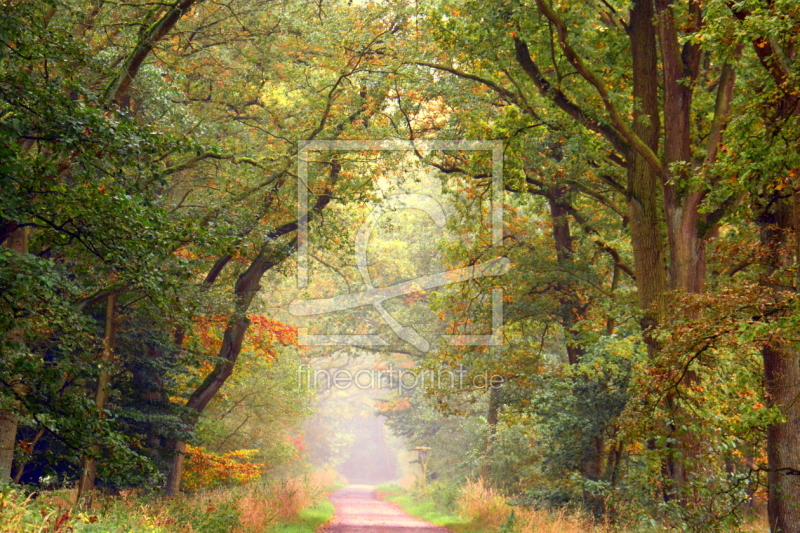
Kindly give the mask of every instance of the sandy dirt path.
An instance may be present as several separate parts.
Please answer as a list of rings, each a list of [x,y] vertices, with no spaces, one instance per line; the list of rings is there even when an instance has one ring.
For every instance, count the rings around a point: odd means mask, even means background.
[[[381,501],[377,499],[375,487],[363,485],[350,485],[333,493],[329,498],[336,510],[333,520],[321,531],[325,533],[453,533],[448,529],[436,526],[410,516],[394,503]]]

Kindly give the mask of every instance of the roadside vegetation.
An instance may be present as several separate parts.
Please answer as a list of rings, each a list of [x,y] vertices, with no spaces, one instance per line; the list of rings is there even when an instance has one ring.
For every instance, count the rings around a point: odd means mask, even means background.
[[[613,524],[593,519],[581,508],[548,508],[526,506],[506,497],[489,487],[481,478],[474,481],[468,481],[461,486],[437,482],[424,485],[418,483],[408,488],[393,483],[377,486],[379,499],[396,503],[405,511],[411,515],[436,525],[447,527],[458,533],[654,533],[664,531],[663,527],[654,522],[635,525]],[[769,529],[764,519],[755,519],[735,531],[743,533],[768,533]]]
[[[107,533],[313,533],[333,516],[333,506],[326,499],[327,492],[310,479],[269,483],[257,482],[231,487],[207,489],[171,498],[159,498],[152,494],[127,493],[116,496],[99,495],[89,500],[77,501],[75,488],[27,494],[17,488],[6,486],[0,497],[0,533],[43,533],[48,532]]]

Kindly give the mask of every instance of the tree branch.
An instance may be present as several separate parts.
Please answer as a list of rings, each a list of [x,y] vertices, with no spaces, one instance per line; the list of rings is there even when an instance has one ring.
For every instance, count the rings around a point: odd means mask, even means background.
[[[543,96],[549,99],[580,124],[588,129],[604,136],[620,154],[627,154],[630,148],[628,144],[616,130],[599,122],[585,113],[582,109],[569,99],[566,94],[552,85],[544,76],[531,57],[526,43],[515,37],[516,60]]]
[[[559,44],[565,56],[582,77],[594,87],[600,96],[606,109],[609,114],[616,129],[629,145],[646,160],[659,174],[663,175],[663,170],[660,160],[653,150],[628,126],[613,103],[604,81],[590,70],[567,41],[567,27],[545,0],[536,0],[537,7],[542,14],[555,25],[559,39]]]
[[[195,5],[203,0],[180,0],[169,8],[161,18],[150,26],[143,32],[134,48],[125,60],[121,69],[106,89],[103,96],[103,100],[107,105],[113,102],[120,102],[121,98],[125,95],[147,56],[152,52],[158,42],[173,29],[178,20],[184,15]]]

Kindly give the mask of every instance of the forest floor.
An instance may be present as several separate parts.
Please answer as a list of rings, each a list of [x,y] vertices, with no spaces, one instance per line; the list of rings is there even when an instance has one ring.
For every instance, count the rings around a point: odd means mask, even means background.
[[[329,498],[335,508],[334,518],[322,531],[326,533],[450,533],[448,529],[433,525],[411,516],[404,511],[395,503],[378,500],[375,487],[363,485],[349,485],[333,493]]]

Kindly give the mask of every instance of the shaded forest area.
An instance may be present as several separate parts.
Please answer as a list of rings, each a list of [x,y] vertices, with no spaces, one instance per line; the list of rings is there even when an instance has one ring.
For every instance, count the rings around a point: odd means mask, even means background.
[[[311,471],[357,470],[369,460],[352,452],[359,437],[400,477],[417,450],[426,452],[416,485],[420,495],[451,508],[477,490],[510,506],[495,530],[521,531],[525,509],[574,512],[610,531],[733,531],[759,518],[771,532],[800,533],[800,27],[798,0],[448,0],[355,2],[335,0],[180,0],[167,2],[78,0],[1,0],[0,21],[0,472],[5,484],[2,509],[24,509],[28,494],[71,487],[78,502],[134,490],[150,498],[230,490],[201,504],[222,521],[206,531],[233,531],[259,496],[245,488],[255,483],[286,487]],[[369,256],[374,286],[382,287],[504,256],[509,272],[470,280],[451,291],[407,293],[376,316],[426,326],[425,334],[485,335],[495,295],[502,289],[501,345],[412,344],[408,330],[379,349],[358,345],[334,352],[373,370],[393,365],[413,373],[458,372],[470,386],[437,380],[387,388],[380,398],[319,389],[304,372],[336,368],[330,350],[303,347],[291,301],[358,291],[365,282],[353,260],[365,209],[388,197],[387,179],[409,170],[402,192],[420,192],[434,179],[448,203],[446,229],[410,215],[376,229]],[[502,148],[502,183],[488,150],[414,149],[402,157],[375,149],[313,151],[308,161],[297,158],[307,141],[496,141]],[[374,323],[338,315],[323,319],[321,330],[366,336]],[[503,234],[497,239],[491,227],[495,184],[502,186]],[[201,519],[184,509],[153,532]],[[309,290],[294,282],[297,269],[307,268],[316,284]],[[273,505],[298,512],[313,499]],[[309,263],[297,259],[311,233]],[[269,520],[252,518],[249,531],[263,530]],[[236,497],[250,504],[219,511]],[[306,197],[307,216],[298,216],[298,201]]]

